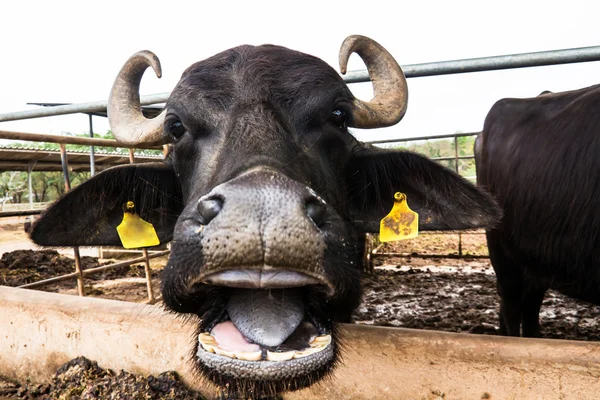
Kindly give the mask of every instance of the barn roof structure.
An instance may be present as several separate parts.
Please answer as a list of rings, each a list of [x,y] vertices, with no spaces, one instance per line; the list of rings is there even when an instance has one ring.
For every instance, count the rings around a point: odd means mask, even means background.
[[[9,171],[62,171],[61,155],[59,150],[47,149],[39,149],[23,147],[6,147],[0,146],[0,172]],[[94,155],[96,169],[101,170],[118,165],[129,164],[129,154],[116,152],[102,152],[96,151]],[[68,150],[67,154],[69,170],[77,172],[82,171],[90,171],[90,155],[88,151],[79,150],[73,151]],[[135,154],[135,163],[152,162],[156,162],[162,159],[162,155],[143,155]]]
[[[31,147],[24,143],[10,146],[0,146],[0,172],[9,171],[62,171],[61,155],[59,150],[49,149],[42,149]],[[96,149],[94,153],[95,170],[101,170],[117,165],[130,164],[129,154],[115,151],[109,152],[103,152]],[[67,158],[70,171],[90,171],[90,152],[83,150],[66,150]],[[164,105],[154,105],[152,106],[142,106],[142,112],[148,118],[155,118],[162,110]],[[163,155],[135,154],[135,162],[137,163],[161,161]],[[26,103],[30,105],[34,105],[46,107],[51,107],[67,105],[72,103]],[[107,111],[105,109],[85,114],[103,117],[107,117]]]

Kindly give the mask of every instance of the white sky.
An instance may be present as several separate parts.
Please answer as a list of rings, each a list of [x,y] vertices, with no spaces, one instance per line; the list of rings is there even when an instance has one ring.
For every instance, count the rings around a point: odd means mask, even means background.
[[[525,0],[479,1],[308,1],[163,1],[47,1],[4,1],[0,6],[0,113],[28,109],[27,102],[84,102],[106,99],[114,78],[124,61],[137,50],[146,49],[154,51],[162,61],[163,78],[159,80],[149,74],[144,77],[141,93],[146,94],[170,91],[185,68],[192,63],[239,44],[278,44],[318,56],[338,70],[337,55],[343,39],[350,34],[362,34],[377,40],[390,51],[401,65],[426,62],[600,45],[599,1],[529,1]],[[363,140],[440,134],[480,130],[488,110],[495,101],[504,97],[532,97],[544,90],[563,91],[600,83],[600,62],[561,66],[409,79],[409,103],[407,115],[397,127],[380,130],[354,132]],[[16,122],[0,123],[0,129],[41,133],[88,132],[87,115],[75,115]],[[368,83],[350,86],[359,97],[368,97]],[[109,128],[104,118],[94,118],[95,130],[102,133]],[[364,67],[357,58],[351,61],[350,70]]]

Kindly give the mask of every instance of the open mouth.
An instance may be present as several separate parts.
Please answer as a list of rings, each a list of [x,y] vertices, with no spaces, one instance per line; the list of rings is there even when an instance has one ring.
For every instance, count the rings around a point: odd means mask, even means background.
[[[196,356],[203,369],[219,385],[232,379],[237,382],[244,380],[266,382],[285,381],[288,388],[306,386],[301,383],[290,384],[290,380],[311,382],[321,377],[330,370],[337,354],[331,323],[318,304],[332,291],[329,284],[323,280],[298,272],[291,271],[239,270],[229,270],[204,277],[201,282],[221,292],[221,301],[212,307],[210,312],[203,316],[198,337]]]

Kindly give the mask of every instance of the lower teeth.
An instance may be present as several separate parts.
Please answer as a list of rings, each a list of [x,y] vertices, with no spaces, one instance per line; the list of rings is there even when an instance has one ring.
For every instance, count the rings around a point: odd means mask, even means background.
[[[303,350],[295,350],[283,352],[275,352],[267,351],[267,355],[266,360],[271,361],[287,361],[293,359],[305,357],[319,352],[325,349],[332,341],[331,335],[322,335],[315,338],[309,343],[309,347]],[[204,350],[208,352],[227,357],[247,361],[260,361],[262,358],[262,351],[252,352],[244,352],[228,351],[220,348],[216,339],[212,335],[205,333],[201,333],[198,337],[199,343]]]

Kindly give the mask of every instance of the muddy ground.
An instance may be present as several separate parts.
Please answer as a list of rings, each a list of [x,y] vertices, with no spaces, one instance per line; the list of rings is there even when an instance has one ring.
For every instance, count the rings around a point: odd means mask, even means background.
[[[0,258],[0,285],[12,286],[14,287],[74,272],[75,268],[75,263],[73,258],[61,254],[54,250],[17,250],[5,253]],[[126,266],[84,276],[84,295],[117,300],[140,302],[148,299],[144,267],[143,263],[130,266]],[[49,284],[38,289],[44,291],[78,295],[74,278],[63,282]],[[160,276],[166,259],[151,260],[151,270],[154,292],[157,296],[160,286]],[[82,256],[81,261],[82,270],[93,268],[110,263],[110,261],[99,262],[96,257]]]
[[[163,373],[158,376],[141,377],[123,371],[117,372],[101,368],[98,364],[83,357],[79,357],[61,366],[50,383],[44,384],[22,384],[0,377],[0,399],[55,399],[59,400],[96,399],[126,400],[133,399],[187,399],[191,400],[204,399],[201,395],[185,387],[176,373],[172,372]]]
[[[484,334],[498,334],[499,299],[496,293],[496,279],[488,258],[427,258],[406,256],[402,257],[378,257],[373,260],[376,267],[375,274],[363,278],[363,302],[355,314],[355,323],[363,324]],[[600,306],[572,299],[554,291],[548,291],[543,302],[540,317],[543,338],[600,341]],[[458,235],[423,234],[414,239],[384,245],[377,251],[407,254],[447,254],[456,255],[458,250]],[[474,256],[488,255],[484,233],[462,235],[462,253]]]
[[[423,234],[412,240],[381,246],[377,252],[401,253],[401,256],[375,258],[374,263],[377,267],[374,274],[363,278],[364,291],[363,302],[354,316],[355,323],[365,324],[483,334],[498,334],[498,299],[495,288],[495,277],[487,258],[421,258],[414,254],[458,254],[458,235]],[[159,377],[136,377],[123,372],[104,372],[92,363],[80,361],[59,371],[51,386],[25,386],[12,383],[0,380],[0,398],[57,398],[76,399],[93,398],[101,386],[106,388],[101,397],[111,398],[172,398],[170,393],[177,393],[180,384],[172,373]],[[600,340],[600,307],[570,299],[555,292],[549,292],[544,301],[541,316],[543,337],[578,340]],[[47,252],[30,252],[5,253],[0,262],[0,284],[16,285],[62,273],[73,272],[73,261],[59,253]],[[99,297],[139,302],[148,300],[142,265],[109,272],[86,280],[85,294]],[[484,234],[462,235],[462,254],[485,256],[487,252]],[[49,291],[76,294],[74,282],[67,282],[43,288]],[[153,262],[153,283],[158,293],[160,272],[166,260],[160,259]],[[99,262],[93,258],[86,258],[83,264],[85,269],[97,266]],[[175,392],[156,391],[153,385],[166,388]],[[143,393],[138,397],[132,397],[133,393]]]

